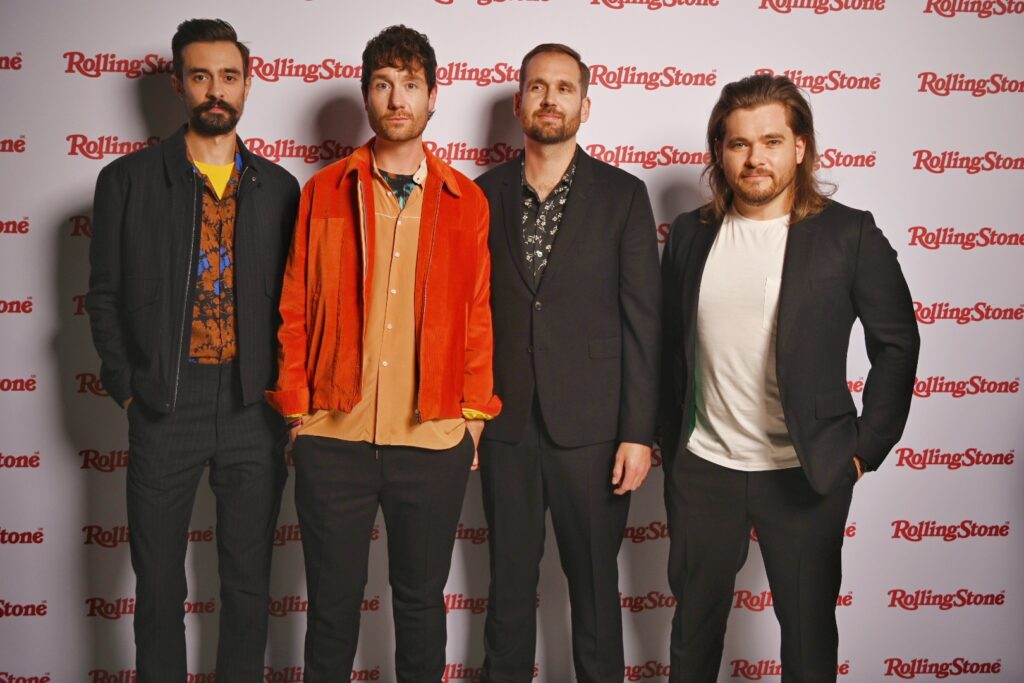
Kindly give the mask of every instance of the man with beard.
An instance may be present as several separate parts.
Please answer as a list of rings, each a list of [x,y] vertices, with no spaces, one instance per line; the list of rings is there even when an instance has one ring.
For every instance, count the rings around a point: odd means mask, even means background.
[[[221,584],[220,631],[217,659],[218,680],[260,680],[267,632],[267,607],[272,541],[286,472],[283,457],[285,423],[262,399],[276,374],[274,333],[278,326],[277,295],[298,200],[298,182],[281,167],[250,154],[234,131],[251,86],[248,51],[229,24],[221,20],[195,19],[181,23],[172,41],[174,88],[185,104],[189,123],[162,143],[118,159],[102,170],[96,184],[89,293],[86,302],[105,389],[128,411],[130,455],[127,476],[127,509],[132,563],[137,579],[134,623],[139,681],[184,681],[186,674],[183,601],[188,597],[184,566],[189,522],[199,479],[209,465],[209,483],[216,497],[218,564]]]
[[[811,108],[795,85],[784,77],[757,75],[726,85],[707,125],[711,203],[675,219],[664,253],[663,442],[666,500],[671,541],[668,579],[678,603],[671,630],[671,682],[716,682],[736,573],[746,557],[751,527],[756,530],[781,631],[782,681],[836,681],[838,639],[835,610],[841,582],[841,547],[854,484],[867,471],[876,470],[900,436],[908,415],[920,343],[912,301],[894,251],[869,214],[829,200],[814,176],[816,149]],[[870,364],[859,418],[846,383],[847,351],[852,324],[860,318]]]
[[[464,493],[483,422],[497,415],[502,404],[493,393],[487,203],[477,186],[426,150],[422,137],[437,98],[435,52],[424,35],[403,26],[391,26],[369,41],[362,55],[362,90],[369,123],[376,136],[349,156],[316,173],[304,188],[283,288],[280,371],[277,389],[267,395],[272,404],[291,419],[296,471],[295,499],[302,534],[309,602],[305,648],[305,681],[348,680],[356,650],[371,534],[379,506],[386,524],[396,643],[396,680],[438,683],[445,668],[446,623],[444,595]]]
[[[525,55],[513,108],[525,134],[525,155],[487,172],[477,180],[491,205],[492,300],[495,334],[495,385],[505,404],[502,415],[487,425],[480,447],[484,505],[489,526],[491,576],[482,680],[497,683],[532,680],[536,639],[535,598],[544,543],[546,512],[549,508],[571,603],[573,655],[577,680],[588,683],[622,681],[624,662],[616,560],[627,520],[629,492],[639,487],[650,469],[657,397],[660,289],[655,224],[644,183],[625,172],[589,157],[576,144],[577,130],[590,114],[589,71],[575,50],[560,44],[541,44]]]

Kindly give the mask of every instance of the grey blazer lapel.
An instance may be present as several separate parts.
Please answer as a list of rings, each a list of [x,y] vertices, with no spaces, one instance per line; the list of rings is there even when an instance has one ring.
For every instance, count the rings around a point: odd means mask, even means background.
[[[518,164],[509,164],[509,171],[504,180],[501,195],[501,206],[497,207],[501,212],[506,240],[512,262],[524,283],[531,292],[536,292],[533,274],[528,270],[523,253],[523,247],[521,233],[521,178]]]
[[[812,217],[789,227],[785,251],[777,321],[777,351],[781,353],[799,315],[799,311],[809,286],[807,275],[814,249],[815,238],[820,228],[818,217]]]
[[[542,275],[540,286],[551,279],[560,268],[560,262],[572,259],[572,245],[585,230],[592,202],[591,197],[593,193],[593,180],[592,159],[578,148],[576,160],[576,169],[562,221],[546,266]]]

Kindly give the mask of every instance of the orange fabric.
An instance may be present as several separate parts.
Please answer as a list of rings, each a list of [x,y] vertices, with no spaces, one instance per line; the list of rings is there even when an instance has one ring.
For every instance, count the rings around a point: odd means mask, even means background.
[[[317,172],[304,187],[282,289],[279,368],[277,388],[266,393],[268,402],[283,415],[307,413],[322,409],[349,412],[361,398],[361,361],[374,263],[375,241],[371,141],[349,156]],[[487,201],[476,185],[426,150],[428,173],[421,212],[413,304],[416,329],[417,419],[460,418],[465,410],[495,417],[502,406],[493,390],[492,358],[493,340],[489,300],[490,258],[487,246],[489,219]]]

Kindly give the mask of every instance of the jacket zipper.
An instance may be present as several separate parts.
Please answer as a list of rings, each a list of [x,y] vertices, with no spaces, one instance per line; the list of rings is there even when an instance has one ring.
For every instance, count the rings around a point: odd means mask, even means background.
[[[432,225],[431,238],[427,261],[424,272],[423,301],[421,316],[419,323],[419,340],[420,348],[422,348],[422,333],[427,311],[427,284],[429,280],[428,276],[436,239],[437,221],[439,213],[441,190],[441,184],[438,184],[437,199],[435,203],[435,212]],[[420,407],[420,386],[417,386],[416,399],[416,406],[414,410],[415,419],[417,423],[422,423]],[[422,369],[422,361],[419,364]]]
[[[192,228],[189,246],[189,255],[183,301],[181,321],[181,329],[176,358],[176,372],[174,390],[171,405],[171,411],[175,411],[180,383],[180,376],[182,361],[182,353],[189,295],[195,247],[197,190],[194,171],[191,177],[193,189]]]

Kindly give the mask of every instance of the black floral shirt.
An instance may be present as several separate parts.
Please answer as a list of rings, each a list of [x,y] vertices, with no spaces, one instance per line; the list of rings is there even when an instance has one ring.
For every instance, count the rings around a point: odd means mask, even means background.
[[[536,192],[529,184],[525,176],[525,164],[522,168],[522,241],[526,263],[534,277],[535,283],[539,283],[544,269],[547,263],[564,214],[576,168],[576,161],[575,157],[559,183],[544,201],[540,201]]]

